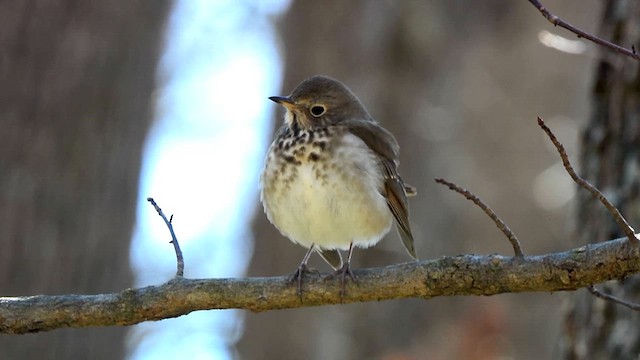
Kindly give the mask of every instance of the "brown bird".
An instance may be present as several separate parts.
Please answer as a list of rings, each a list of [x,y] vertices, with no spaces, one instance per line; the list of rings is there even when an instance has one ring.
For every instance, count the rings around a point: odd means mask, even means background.
[[[292,280],[298,280],[298,291],[301,295],[302,281],[310,255],[315,251],[342,276],[342,292],[343,296],[346,276],[356,280],[349,266],[354,246],[365,248],[375,245],[390,230],[394,219],[404,246],[411,256],[418,260],[410,227],[407,195],[415,195],[415,188],[404,184],[398,173],[399,146],[393,135],[376,123],[355,95],[341,82],[325,76],[314,76],[301,82],[288,97],[275,96],[268,98],[286,108],[283,126],[279,129],[268,151],[261,177],[261,200],[268,219],[284,236],[308,249]],[[348,250],[347,260],[343,263],[339,250]]]

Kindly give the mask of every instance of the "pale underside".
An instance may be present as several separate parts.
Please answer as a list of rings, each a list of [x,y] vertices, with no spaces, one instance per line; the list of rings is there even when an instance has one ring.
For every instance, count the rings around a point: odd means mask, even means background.
[[[263,174],[261,198],[268,218],[290,240],[308,248],[313,244],[323,249],[335,249],[348,250],[350,244],[364,248],[375,245],[392,228],[393,216],[388,207],[385,197],[380,194],[384,181],[379,165],[377,157],[360,138],[346,132],[336,140],[332,147],[331,154],[321,154],[322,161],[310,161],[307,155],[314,150],[309,146],[303,153],[297,153],[296,158],[302,163],[297,166],[288,166],[284,172],[280,162],[285,161],[273,155],[274,145],[267,156],[267,165]],[[269,191],[264,190],[269,183]]]

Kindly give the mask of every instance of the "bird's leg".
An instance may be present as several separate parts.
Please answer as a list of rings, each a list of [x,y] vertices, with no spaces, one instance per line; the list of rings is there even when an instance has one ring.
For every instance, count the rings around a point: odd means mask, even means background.
[[[297,281],[297,292],[300,297],[302,297],[302,280],[305,273],[309,272],[307,265],[307,263],[314,249],[314,244],[312,244],[306,253],[302,260],[302,261],[298,267],[290,277],[289,282],[292,284]]]
[[[347,260],[342,266],[341,268],[336,270],[333,274],[328,275],[325,280],[331,279],[337,276],[341,276],[341,289],[340,293],[341,297],[344,297],[346,293],[346,277],[348,276],[354,283],[358,282],[350,267],[350,263],[353,251],[353,243],[351,243],[349,248]]]

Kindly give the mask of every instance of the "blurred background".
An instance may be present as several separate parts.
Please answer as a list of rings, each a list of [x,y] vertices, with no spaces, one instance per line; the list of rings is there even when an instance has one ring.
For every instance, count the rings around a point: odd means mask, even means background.
[[[443,177],[474,192],[494,209],[520,238],[526,254],[540,254],[574,248],[574,188],[550,143],[536,125],[536,116],[543,117],[577,162],[579,133],[591,114],[590,98],[599,51],[593,45],[552,26],[526,1],[396,1],[184,0],[87,2],[62,1],[7,1],[0,3],[0,232],[0,296],[116,292],[128,287],[160,284],[174,276],[175,259],[168,232],[145,197],[153,196],[173,221],[184,252],[187,277],[277,276],[294,271],[306,250],[285,240],[265,218],[258,200],[258,178],[266,150],[283,114],[267,97],[288,94],[300,81],[316,73],[332,76],[348,85],[383,126],[393,133],[401,145],[401,172],[405,180],[418,188],[419,195],[411,200],[411,223],[422,260],[466,253],[511,255],[509,243],[482,212],[460,196],[433,182],[433,177]],[[259,314],[237,311],[210,311],[127,328],[69,329],[23,336],[0,335],[0,359],[48,358],[135,359],[185,358],[204,359],[530,359],[561,357],[564,319],[572,295],[537,293],[395,301],[276,311]],[[598,32],[607,6],[596,0],[545,0],[545,6],[586,31]],[[373,249],[354,251],[355,269],[410,261],[394,231]],[[310,264],[326,272],[329,268],[315,256]]]

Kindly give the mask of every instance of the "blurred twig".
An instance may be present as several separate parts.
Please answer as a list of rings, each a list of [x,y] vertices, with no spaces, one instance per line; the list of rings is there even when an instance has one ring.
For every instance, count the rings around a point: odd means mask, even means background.
[[[627,56],[636,60],[640,60],[640,55],[636,53],[635,48],[629,49],[613,43],[598,37],[582,30],[566,22],[557,16],[553,14],[538,0],[528,0],[532,5],[537,8],[548,21],[555,26],[559,26],[572,32],[580,38],[585,38],[595,43]]]
[[[548,136],[556,148],[562,160],[564,167],[574,181],[579,185],[590,192],[591,194],[601,202],[612,215],[614,219],[625,234],[631,244],[638,245],[639,241],[636,236],[633,228],[628,223],[617,208],[594,186],[587,181],[576,174],[570,162],[567,154],[562,144],[557,139],[549,127],[546,126],[542,118],[538,117],[538,124]]]
[[[595,296],[604,300],[619,304],[629,308],[636,311],[640,311],[640,304],[628,302],[617,297],[609,294],[604,293],[598,290],[593,286],[586,287],[590,293]]]
[[[184,273],[184,262],[183,255],[181,250],[176,236],[172,224],[172,220],[173,216],[172,214],[171,219],[167,219],[160,207],[157,204],[153,198],[150,197],[146,200],[153,205],[155,209],[162,218],[167,226],[170,232],[172,239],[171,243],[173,244],[176,255],[177,261],[177,266],[176,277],[182,277]]]
[[[460,187],[453,183],[441,178],[435,178],[436,182],[447,186],[452,190],[457,192],[473,202],[489,216],[508,239],[512,246],[516,257],[521,258],[524,256],[519,242],[516,236],[501,218],[495,214],[491,208],[487,205],[477,196],[469,191]]]

